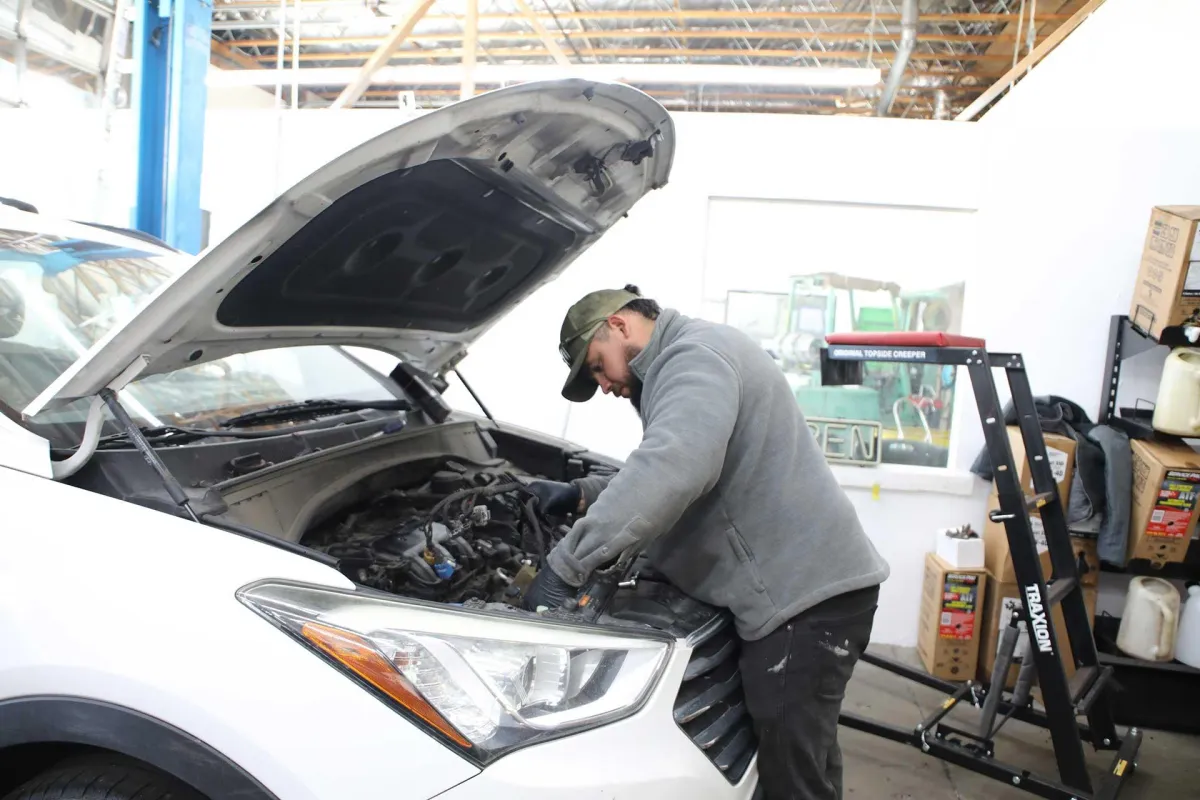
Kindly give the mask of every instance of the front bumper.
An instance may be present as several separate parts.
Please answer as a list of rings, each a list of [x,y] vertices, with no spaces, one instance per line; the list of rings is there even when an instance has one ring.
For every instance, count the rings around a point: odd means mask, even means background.
[[[646,706],[637,715],[599,728],[521,750],[503,758],[480,773],[439,796],[437,800],[556,800],[601,797],[613,800],[750,800],[757,785],[756,760],[752,760],[743,777],[732,785],[674,721],[673,706],[691,653],[687,647],[676,648],[664,676]]]

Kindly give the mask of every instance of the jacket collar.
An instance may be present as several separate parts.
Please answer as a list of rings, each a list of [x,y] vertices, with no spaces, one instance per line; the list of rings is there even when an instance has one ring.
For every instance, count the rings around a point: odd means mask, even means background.
[[[630,369],[638,379],[644,382],[651,366],[663,349],[677,337],[686,319],[675,310],[667,308],[661,311],[657,319],[650,340],[644,349],[633,359],[629,363]]]

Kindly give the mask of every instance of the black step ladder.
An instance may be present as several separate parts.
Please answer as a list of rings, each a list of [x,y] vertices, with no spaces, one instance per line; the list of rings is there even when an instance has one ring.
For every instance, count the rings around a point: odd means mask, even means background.
[[[1111,711],[1112,670],[1100,665],[1064,510],[1051,469],[1023,358],[1018,354],[989,353],[982,339],[932,332],[861,333],[830,334],[821,355],[823,385],[862,384],[864,362],[937,364],[967,367],[982,422],[1000,505],[990,517],[1004,525],[1021,595],[1021,609],[1014,614],[1003,634],[990,688],[969,680],[965,685],[942,681],[910,667],[867,653],[861,660],[949,694],[940,709],[909,731],[843,712],[841,725],[909,744],[929,754],[1053,800],[1108,800],[1115,797],[1133,770],[1142,735],[1135,727],[1119,738]],[[1050,730],[1059,773],[1057,781],[996,761],[993,737],[1001,726],[1013,718]],[[1021,487],[992,370],[1005,369],[1030,468],[1034,494],[1028,496]],[[1086,764],[1083,743],[1087,739],[1097,750],[1117,750],[1116,758],[1096,789]],[[953,728],[942,721],[955,706],[964,701],[982,709],[981,721],[974,732]],[[1040,513],[1052,567],[1049,581],[1043,573],[1029,512],[1035,509]],[[1026,638],[1020,673],[1012,693],[1003,688],[1022,637]],[[1064,632],[1077,670],[1069,679],[1059,653]],[[1035,678],[1042,694],[1044,713],[1033,708],[1029,690]],[[1056,631],[1051,620],[1054,607],[1060,607],[1066,630]]]

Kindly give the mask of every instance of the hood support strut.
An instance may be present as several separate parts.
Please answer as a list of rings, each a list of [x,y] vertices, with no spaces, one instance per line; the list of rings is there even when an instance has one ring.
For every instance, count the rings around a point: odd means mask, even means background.
[[[142,433],[140,429],[120,403],[116,393],[111,388],[105,387],[98,394],[118,422],[125,430],[130,440],[159,478],[172,501],[184,509],[194,522],[200,522],[191,506],[188,498],[181,485],[162,461]]]

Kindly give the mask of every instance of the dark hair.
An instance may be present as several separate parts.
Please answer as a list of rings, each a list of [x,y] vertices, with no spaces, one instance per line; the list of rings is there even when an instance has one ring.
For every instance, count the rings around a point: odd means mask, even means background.
[[[628,284],[623,287],[625,291],[639,296],[639,298],[631,301],[624,305],[621,310],[628,310],[636,313],[650,320],[656,320],[662,311],[661,307],[655,300],[640,297],[640,290],[636,285]]]

